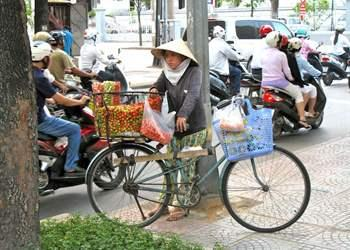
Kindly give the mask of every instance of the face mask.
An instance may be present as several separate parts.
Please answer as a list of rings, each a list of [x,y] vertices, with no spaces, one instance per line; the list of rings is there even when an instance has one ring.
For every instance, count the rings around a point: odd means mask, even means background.
[[[46,56],[48,57],[46,57],[42,60],[43,66],[44,64],[43,69],[47,69],[50,63],[50,57]]]

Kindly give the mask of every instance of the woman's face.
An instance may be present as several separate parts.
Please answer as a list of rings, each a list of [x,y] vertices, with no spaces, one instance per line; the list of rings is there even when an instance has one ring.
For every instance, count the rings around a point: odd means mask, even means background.
[[[185,58],[184,56],[174,52],[169,51],[165,51],[164,56],[166,62],[169,66],[171,69],[175,70],[182,62]]]

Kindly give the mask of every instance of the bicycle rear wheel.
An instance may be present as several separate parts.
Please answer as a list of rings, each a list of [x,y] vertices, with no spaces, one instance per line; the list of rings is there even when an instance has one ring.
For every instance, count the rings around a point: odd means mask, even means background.
[[[87,189],[90,202],[94,210],[101,215],[117,219],[121,222],[142,227],[150,224],[160,217],[168,204],[170,197],[170,179],[169,174],[164,174],[166,166],[163,161],[157,161],[137,162],[133,161],[133,157],[150,155],[154,153],[154,149],[147,145],[134,143],[118,143],[98,154],[89,167],[87,177]],[[98,184],[101,174],[106,167],[106,162],[110,163],[109,169],[119,170],[123,175],[120,179],[119,185],[115,185],[111,188],[107,190],[102,190]],[[127,157],[129,163],[124,163],[116,164],[116,158]],[[153,210],[156,206],[157,210],[148,216],[149,211]]]
[[[298,220],[304,212],[309,202],[311,189],[309,176],[302,162],[292,153],[282,148],[275,146],[273,152],[270,154],[247,160],[230,163],[225,170],[221,184],[223,199],[224,204],[230,214],[238,223],[247,228],[254,231],[268,233],[275,232],[287,228]]]

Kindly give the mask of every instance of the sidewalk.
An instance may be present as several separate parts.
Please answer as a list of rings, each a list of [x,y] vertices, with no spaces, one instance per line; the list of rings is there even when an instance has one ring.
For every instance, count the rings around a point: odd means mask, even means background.
[[[174,222],[167,222],[164,216],[148,227],[152,231],[164,233],[169,232],[178,234],[183,238],[193,242],[197,242],[210,249],[218,242],[226,249],[335,249],[350,249],[350,135],[344,138],[339,138],[295,152],[305,165],[310,176],[312,189],[310,201],[307,210],[297,223],[286,229],[276,233],[270,234],[255,233],[246,229],[237,223],[229,216],[219,198],[210,198],[202,203],[201,207],[191,210],[190,215],[182,220]]]

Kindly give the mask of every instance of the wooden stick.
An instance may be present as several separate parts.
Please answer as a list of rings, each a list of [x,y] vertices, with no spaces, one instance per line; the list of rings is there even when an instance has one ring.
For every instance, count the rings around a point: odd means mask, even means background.
[[[141,156],[137,156],[133,158],[136,162],[141,162],[159,160],[166,160],[173,159],[174,155],[173,153],[168,153],[160,154],[162,153],[158,153],[156,154]],[[182,158],[193,158],[201,156],[206,156],[210,153],[208,153],[208,149],[201,149],[203,150],[198,150],[182,152],[179,152],[176,157],[177,159]],[[113,165],[118,165],[122,163],[128,163],[128,159],[130,159],[130,156],[126,157],[125,157],[113,159]]]

